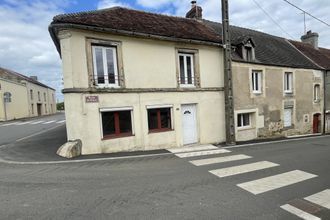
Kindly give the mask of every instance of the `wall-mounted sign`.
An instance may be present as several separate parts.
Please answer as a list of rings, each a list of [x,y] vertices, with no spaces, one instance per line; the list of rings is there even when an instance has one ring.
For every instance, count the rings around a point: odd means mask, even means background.
[[[98,96],[86,96],[85,98],[85,102],[88,103],[98,103],[99,101],[99,100]]]

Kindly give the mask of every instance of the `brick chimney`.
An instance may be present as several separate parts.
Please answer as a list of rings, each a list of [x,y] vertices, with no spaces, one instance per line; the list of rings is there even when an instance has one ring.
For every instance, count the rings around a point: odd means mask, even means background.
[[[201,7],[197,5],[197,1],[191,1],[191,7],[190,12],[189,10],[186,14],[186,18],[201,19],[202,19],[202,7]]]
[[[301,37],[302,42],[311,44],[315,49],[318,49],[318,37],[319,37],[318,33],[315,33],[310,30],[306,33],[306,34]]]

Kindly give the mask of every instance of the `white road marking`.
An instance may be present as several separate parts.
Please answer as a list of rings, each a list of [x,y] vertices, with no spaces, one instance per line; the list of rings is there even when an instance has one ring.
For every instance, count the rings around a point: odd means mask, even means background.
[[[4,127],[17,124],[17,122],[13,122],[15,123],[10,123],[2,125],[0,126],[3,127]]]
[[[181,158],[194,157],[199,156],[203,156],[215,154],[229,153],[230,151],[223,149],[217,149],[219,150],[214,150],[202,151],[192,152],[176,154],[176,156],[180,157]]]
[[[283,209],[291,213],[292,214],[293,214],[302,219],[307,220],[320,220],[322,219],[315,216],[301,210],[295,207],[288,204],[285,205],[279,206]]]
[[[203,146],[198,146],[188,147],[180,148],[166,149],[169,151],[173,153],[180,153],[196,151],[209,150],[213,149],[217,149],[219,148],[213,145],[205,145]]]
[[[326,208],[329,209],[330,209],[330,189],[328,189],[323,191],[310,196],[305,198],[304,199],[321,206]]]
[[[226,162],[233,161],[241,160],[246,159],[252,158],[253,157],[246,155],[242,154],[238,154],[240,155],[237,155],[221,157],[212,158],[204,159],[190,161],[190,163],[191,163],[197,166],[200,166],[213,164]]]
[[[51,120],[53,121],[49,121],[42,124],[49,124],[55,122],[55,120]]]
[[[255,195],[269,191],[273,190],[290,185],[307,180],[318,176],[313,174],[298,170],[293,170],[295,171],[292,171],[276,175],[256,180],[239,184],[236,185],[243,189],[250,192]]]
[[[39,124],[45,121],[37,121],[30,124],[33,125]]]
[[[62,120],[55,123],[57,123],[58,124],[63,123],[67,120]]]
[[[28,122],[24,122],[16,124],[17,125],[25,125],[36,121],[26,121]]]
[[[259,170],[265,169],[277,166],[279,166],[279,164],[277,164],[270,162],[266,161],[263,161],[259,162],[242,165],[225,168],[208,171],[211,173],[221,178],[224,177],[240,174],[246,173]]]

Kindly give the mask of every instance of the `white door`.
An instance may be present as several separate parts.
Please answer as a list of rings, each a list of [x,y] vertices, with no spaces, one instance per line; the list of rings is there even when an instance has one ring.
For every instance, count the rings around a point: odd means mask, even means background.
[[[288,108],[284,109],[284,127],[288,127],[292,126],[292,108]]]
[[[190,105],[182,105],[181,109],[182,113],[182,119],[183,139],[183,144],[186,145],[190,144],[197,143],[198,140],[197,135],[197,129],[196,110],[196,105],[192,104],[188,104]]]

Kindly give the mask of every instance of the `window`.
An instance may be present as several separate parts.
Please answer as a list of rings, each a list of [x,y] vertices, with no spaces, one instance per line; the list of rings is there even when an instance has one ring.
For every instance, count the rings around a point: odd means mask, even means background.
[[[291,72],[285,72],[284,77],[284,92],[287,93],[292,93],[293,91],[293,73]]]
[[[130,109],[125,111],[121,111],[105,112],[101,112],[102,122],[103,139],[104,138],[112,138],[132,135],[132,128],[131,113]]]
[[[34,114],[34,106],[35,105],[31,104],[31,113]]]
[[[149,130],[150,132],[157,131],[164,131],[171,130],[171,108],[158,108],[156,109],[148,109],[148,122]]]
[[[46,93],[44,93],[44,100],[46,103]]]
[[[31,88],[30,93],[30,99],[33,100],[33,90]]]
[[[180,79],[180,85],[183,86],[194,86],[195,84],[195,80],[194,61],[194,56],[193,54],[183,53],[179,53],[179,57]]]
[[[98,46],[94,45],[93,47],[92,45],[93,60],[94,74],[94,79],[96,83],[98,86],[109,87],[115,87],[119,86],[118,70],[117,57],[117,51],[116,47],[112,47]]]
[[[251,127],[251,114],[249,113],[241,113],[243,114],[238,114],[237,122],[237,126],[238,128]]]
[[[47,104],[45,104],[45,112],[47,115]]]
[[[245,56],[247,61],[252,61],[253,59],[252,51],[252,47],[246,46],[245,49],[245,54],[246,52]]]
[[[314,102],[319,102],[320,100],[320,85],[318,84],[316,85],[314,85]]]
[[[252,73],[252,89],[253,93],[262,93],[262,73],[261,71],[257,71],[253,70]]]
[[[38,101],[41,101],[40,94],[39,90],[38,93]]]

